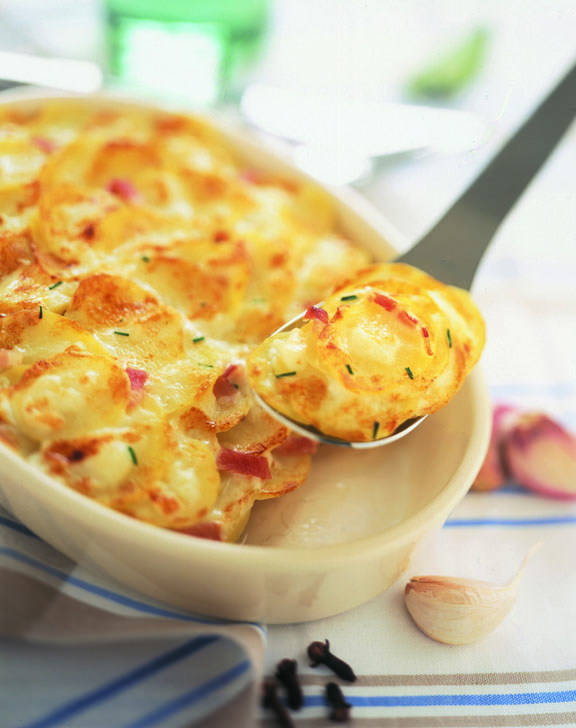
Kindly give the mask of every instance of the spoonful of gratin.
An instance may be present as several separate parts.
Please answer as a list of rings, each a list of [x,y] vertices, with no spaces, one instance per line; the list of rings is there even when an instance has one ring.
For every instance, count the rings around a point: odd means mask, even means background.
[[[265,407],[289,418],[289,426],[322,441],[365,447],[384,444],[405,434],[425,416],[445,405],[457,391],[480,356],[485,340],[483,319],[467,292],[441,283],[419,269],[399,263],[373,265],[339,288],[322,305],[314,306],[267,339],[251,353],[247,364],[250,381]]]
[[[576,93],[576,70],[574,66],[431,231],[407,253],[393,263],[373,264],[336,289],[323,303],[311,307],[263,341],[248,357],[248,376],[262,406],[292,429],[318,441],[358,448],[386,445],[410,433],[425,417],[443,407],[454,396],[481,355],[485,342],[484,322],[468,292],[482,256],[502,221],[549,155],[575,115],[571,100]]]

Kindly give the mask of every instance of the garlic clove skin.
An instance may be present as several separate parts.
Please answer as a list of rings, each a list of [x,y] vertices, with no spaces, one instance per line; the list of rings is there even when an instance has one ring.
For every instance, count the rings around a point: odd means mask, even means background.
[[[519,416],[504,438],[502,448],[505,464],[515,481],[529,489],[547,497],[569,500],[576,499],[576,438],[561,425],[543,413],[526,413]]]
[[[541,545],[540,541],[531,548],[517,573],[507,585],[497,585],[488,582],[458,577],[432,576],[413,577],[405,586],[405,604],[413,620],[422,632],[436,641],[451,645],[464,645],[480,640],[496,629],[510,612],[517,598],[521,578],[529,558]]]
[[[518,411],[513,406],[500,404],[493,408],[492,430],[488,449],[483,463],[472,485],[472,489],[478,491],[492,491],[502,486],[509,480],[501,455],[501,443],[505,434],[512,425]]]
[[[468,644],[480,640],[498,627],[510,611],[517,596],[517,589],[506,587],[498,587],[486,582],[446,577],[415,577],[406,585],[405,596],[405,603],[416,625],[428,636],[437,641],[452,645]]]

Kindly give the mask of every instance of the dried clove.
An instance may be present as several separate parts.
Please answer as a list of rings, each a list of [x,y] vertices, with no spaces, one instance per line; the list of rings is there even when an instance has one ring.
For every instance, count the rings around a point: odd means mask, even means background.
[[[272,710],[276,716],[278,724],[282,728],[294,728],[294,724],[283,702],[277,693],[277,683],[273,680],[264,680],[262,687],[263,694],[262,703],[263,707]]]
[[[332,709],[329,715],[331,721],[341,723],[348,722],[350,719],[350,711],[352,706],[346,701],[339,685],[333,682],[328,682],[325,687],[325,693],[327,702]]]
[[[299,710],[302,706],[304,701],[302,689],[297,674],[297,664],[296,660],[288,659],[283,659],[277,664],[276,671],[276,677],[284,686],[287,692],[287,699],[289,707],[293,710]]]
[[[356,675],[350,666],[345,662],[330,652],[330,644],[327,638],[324,642],[316,641],[311,643],[307,649],[307,653],[312,663],[311,667],[315,667],[319,664],[324,664],[329,668],[339,677],[350,682],[356,681]]]

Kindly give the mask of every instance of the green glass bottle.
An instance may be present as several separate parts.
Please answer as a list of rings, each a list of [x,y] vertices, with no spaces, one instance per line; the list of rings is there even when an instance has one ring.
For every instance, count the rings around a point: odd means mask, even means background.
[[[106,19],[109,73],[121,83],[142,89],[162,98],[174,99],[192,106],[201,107],[234,100],[240,91],[247,71],[257,55],[263,39],[268,15],[268,0],[106,0]]]

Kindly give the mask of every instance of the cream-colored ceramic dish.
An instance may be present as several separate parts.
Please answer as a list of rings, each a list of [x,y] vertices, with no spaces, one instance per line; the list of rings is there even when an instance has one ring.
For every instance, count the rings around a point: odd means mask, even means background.
[[[410,436],[387,447],[364,452],[324,446],[315,457],[310,479],[294,493],[255,505],[243,545],[217,543],[163,530],[107,509],[32,468],[0,443],[0,497],[10,510],[35,533],[85,567],[172,605],[219,617],[279,623],[313,620],[348,610],[381,593],[401,575],[418,540],[432,529],[439,528],[469,487],[483,459],[489,437],[490,419],[489,399],[480,371],[476,369],[450,404],[432,416]],[[342,231],[381,260],[391,257],[401,238],[379,213],[350,190],[332,192]],[[252,165],[293,179],[305,176],[238,131],[219,124],[223,134],[238,155]],[[3,94],[2,103],[31,104],[42,98],[29,93]],[[102,97],[78,98],[78,103],[99,104]]]

